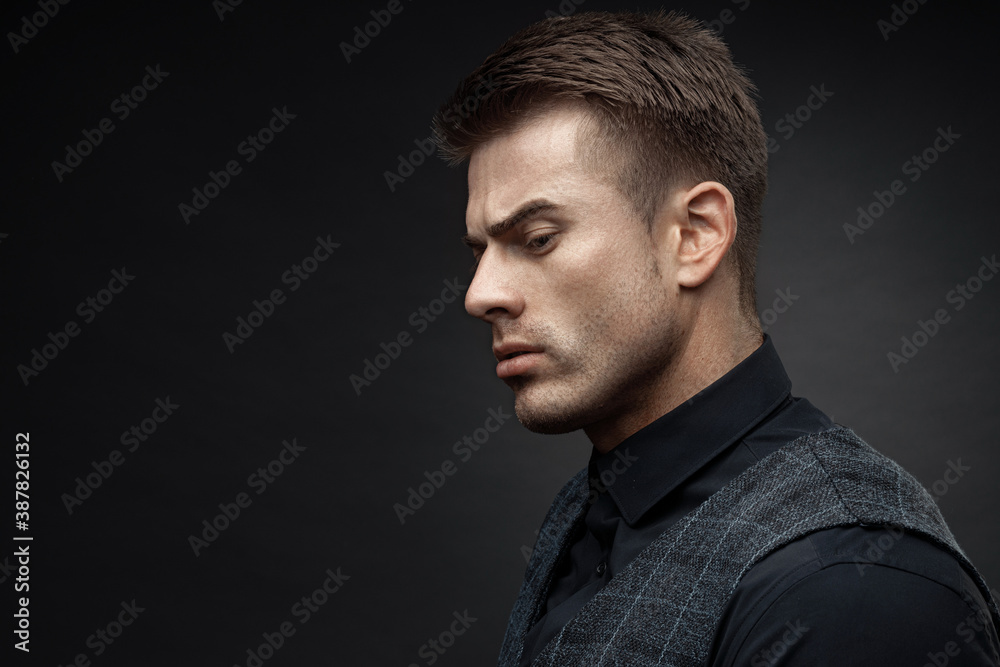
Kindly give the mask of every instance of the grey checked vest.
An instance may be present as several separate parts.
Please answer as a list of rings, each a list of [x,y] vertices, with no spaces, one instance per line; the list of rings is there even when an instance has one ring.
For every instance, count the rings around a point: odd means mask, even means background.
[[[897,464],[874,450],[847,428],[839,427],[799,438],[756,463],[657,538],[581,609],[543,649],[534,666],[603,665],[640,665],[693,666],[705,664],[718,623],[742,576],[759,560],[776,549],[811,532],[837,526],[870,525],[898,526],[924,537],[954,555],[976,583],[988,603],[995,623],[1000,628],[1000,613],[985,582],[957,544],[932,498],[923,487]],[[585,515],[589,490],[585,468],[560,491],[546,516],[507,629],[499,661],[500,667],[517,667],[526,634],[542,612],[557,560],[568,548],[574,527]]]

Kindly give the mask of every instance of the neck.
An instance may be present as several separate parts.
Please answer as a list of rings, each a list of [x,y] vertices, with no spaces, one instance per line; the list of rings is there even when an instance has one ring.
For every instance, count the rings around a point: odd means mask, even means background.
[[[672,363],[660,373],[651,386],[642,388],[639,397],[629,396],[626,410],[584,428],[584,432],[598,451],[604,453],[612,450],[625,439],[683,403],[722,377],[756,350],[764,340],[760,330],[749,326],[736,328],[713,326],[698,322],[678,343],[679,347]]]

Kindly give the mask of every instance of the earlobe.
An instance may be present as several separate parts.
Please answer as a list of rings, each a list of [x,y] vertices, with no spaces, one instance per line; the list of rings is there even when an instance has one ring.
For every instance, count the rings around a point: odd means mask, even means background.
[[[718,267],[735,239],[737,224],[734,202],[731,192],[722,184],[712,181],[706,181],[696,185],[684,194],[685,212],[680,229],[678,252],[678,283],[685,287],[696,287],[709,279]]]

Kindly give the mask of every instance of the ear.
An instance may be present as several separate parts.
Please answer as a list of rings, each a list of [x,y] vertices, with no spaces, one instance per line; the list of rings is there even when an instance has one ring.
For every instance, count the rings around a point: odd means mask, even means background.
[[[734,202],[731,192],[723,184],[707,180],[696,185],[681,195],[681,218],[679,228],[679,242],[677,248],[677,280],[680,285],[692,288],[702,284],[710,278],[735,240],[737,225]]]

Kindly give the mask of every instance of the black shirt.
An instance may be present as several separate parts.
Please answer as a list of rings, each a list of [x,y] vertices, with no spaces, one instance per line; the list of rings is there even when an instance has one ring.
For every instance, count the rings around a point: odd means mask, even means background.
[[[997,634],[982,596],[966,572],[950,554],[919,537],[888,528],[842,527],[815,532],[780,548],[754,565],[740,582],[719,624],[708,664],[724,666],[817,665],[999,665]],[[528,632],[520,664],[527,667],[564,625],[646,546],[747,468],[797,437],[831,428],[834,422],[804,399],[790,396],[791,385],[768,335],[761,346],[729,373],[681,405],[621,442],[611,453],[593,452],[589,463],[591,501],[568,554],[556,568],[543,615]]]

